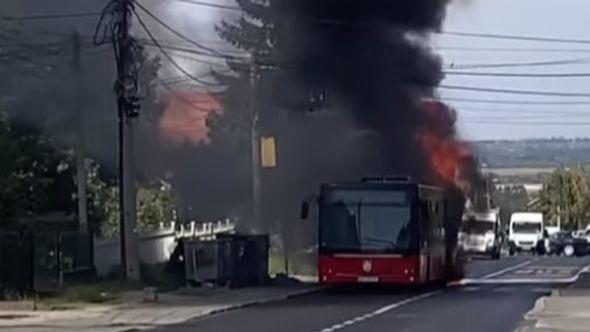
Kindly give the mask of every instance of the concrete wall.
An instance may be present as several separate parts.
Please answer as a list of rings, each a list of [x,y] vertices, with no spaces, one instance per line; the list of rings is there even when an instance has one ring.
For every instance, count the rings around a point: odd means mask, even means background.
[[[152,264],[165,263],[170,256],[176,245],[175,238],[175,233],[171,231],[162,231],[152,234],[141,235],[139,242],[139,249],[140,261],[145,264]],[[94,262],[98,276],[106,276],[115,268],[121,264],[120,257],[120,245],[118,239],[103,239],[97,238],[94,242]]]

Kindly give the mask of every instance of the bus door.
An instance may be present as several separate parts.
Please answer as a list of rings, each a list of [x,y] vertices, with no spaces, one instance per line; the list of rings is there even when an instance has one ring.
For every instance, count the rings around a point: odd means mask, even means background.
[[[420,229],[419,233],[420,247],[419,255],[420,265],[420,280],[423,282],[427,282],[431,280],[432,262],[431,262],[430,225],[431,221],[430,214],[429,202],[426,200],[419,200],[419,221]]]

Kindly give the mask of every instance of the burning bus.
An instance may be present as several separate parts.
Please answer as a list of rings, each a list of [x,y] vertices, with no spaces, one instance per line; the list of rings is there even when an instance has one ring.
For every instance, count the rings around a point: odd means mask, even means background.
[[[389,178],[366,178],[359,182],[351,183],[329,183],[321,185],[319,199],[319,245],[318,274],[321,284],[346,284],[369,283],[392,284],[421,284],[445,281],[452,277],[453,265],[456,264],[455,249],[448,235],[455,230],[447,230],[449,223],[444,220],[450,217],[446,192],[443,188],[427,185],[408,178],[399,177]],[[302,211],[302,218],[306,219],[309,211],[308,203],[303,204]]]

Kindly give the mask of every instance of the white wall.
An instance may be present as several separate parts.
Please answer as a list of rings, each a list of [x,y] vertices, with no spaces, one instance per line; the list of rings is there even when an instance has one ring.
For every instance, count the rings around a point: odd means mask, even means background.
[[[139,240],[139,253],[141,262],[147,264],[152,264],[165,263],[170,256],[176,245],[175,238],[175,233],[170,231],[163,231],[152,234],[142,235]],[[94,262],[98,276],[107,276],[112,270],[120,265],[120,247],[118,239],[102,239],[96,238],[94,242]]]

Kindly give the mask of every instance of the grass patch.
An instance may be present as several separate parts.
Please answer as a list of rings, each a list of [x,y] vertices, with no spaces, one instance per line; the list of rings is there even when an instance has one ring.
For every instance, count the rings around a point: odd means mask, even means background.
[[[69,302],[100,303],[111,302],[117,300],[122,292],[133,291],[142,289],[145,285],[139,282],[117,281],[109,281],[90,285],[84,285],[72,286],[67,289],[63,295],[64,299]]]
[[[269,275],[273,276],[279,274],[285,273],[285,258],[282,252],[280,252],[277,250],[271,250],[269,253],[269,262],[268,266],[269,270]]]

